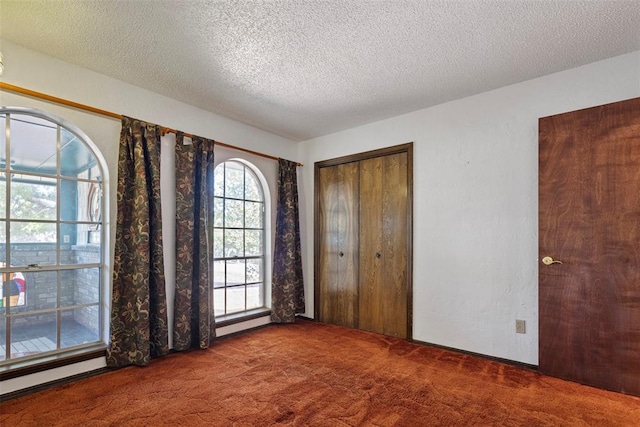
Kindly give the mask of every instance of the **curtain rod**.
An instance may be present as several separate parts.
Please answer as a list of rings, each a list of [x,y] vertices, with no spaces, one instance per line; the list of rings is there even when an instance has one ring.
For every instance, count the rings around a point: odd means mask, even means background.
[[[122,120],[122,115],[61,98],[2,82],[0,82],[0,89],[17,93],[66,106],[104,116],[118,120]],[[244,152],[266,158],[276,160],[280,159],[277,157],[218,141],[214,140],[214,144],[224,147]],[[166,127],[160,126],[163,133],[171,133],[176,134],[177,130]],[[183,132],[184,136],[192,138],[194,135],[189,133]],[[297,163],[297,166],[304,166],[300,163]]]

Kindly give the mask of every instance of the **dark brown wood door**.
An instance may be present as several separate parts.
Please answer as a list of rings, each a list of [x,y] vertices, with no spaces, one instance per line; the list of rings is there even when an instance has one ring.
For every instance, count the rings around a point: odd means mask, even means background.
[[[353,162],[319,169],[318,183],[317,216],[318,259],[317,263],[318,273],[317,282],[320,306],[318,312],[319,320],[334,324],[351,327],[358,327],[358,232],[359,167],[357,162]]]
[[[539,119],[539,304],[539,368],[541,373],[629,394],[640,395],[640,98]],[[542,261],[546,256],[561,262],[546,265]]]
[[[359,323],[360,329],[403,338],[407,338],[407,241],[409,233],[407,227],[407,153],[399,153],[360,161],[360,226]]]

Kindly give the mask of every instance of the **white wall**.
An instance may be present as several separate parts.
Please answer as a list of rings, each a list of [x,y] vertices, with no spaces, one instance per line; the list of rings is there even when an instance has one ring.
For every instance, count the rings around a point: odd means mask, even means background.
[[[252,150],[297,161],[297,147],[294,142],[278,136],[214,114],[105,76],[35,52],[0,39],[0,49],[3,55],[4,73],[0,78],[3,82],[158,124]],[[36,108],[60,116],[82,129],[101,151],[107,163],[111,179],[110,192],[110,224],[115,222],[118,143],[121,125],[119,121],[5,91],[0,91],[0,105]],[[0,394],[7,393],[95,369],[104,366],[104,360],[96,360],[6,381],[0,382]],[[264,175],[274,202],[276,197],[275,189],[277,162],[220,147],[216,151],[216,162],[229,157],[243,158],[258,166]],[[243,327],[253,327],[264,321],[256,320],[247,323],[224,328],[217,332],[221,335],[236,332]],[[165,265],[174,266],[175,254],[171,251],[165,251]],[[167,288],[170,293],[169,302],[173,302],[172,278],[168,270]],[[110,264],[113,257],[115,229],[111,226]],[[164,152],[162,165],[166,167],[173,164],[172,158]],[[162,226],[171,246],[171,224]],[[164,218],[173,218],[170,205],[163,207]],[[172,137],[164,137],[162,149],[171,148]],[[166,188],[172,188],[171,179],[165,174],[163,183]]]
[[[529,81],[308,141],[300,144],[300,159],[305,165],[302,171],[303,223],[307,302],[307,316],[313,316],[313,162],[414,141],[414,306],[413,339],[531,364],[538,363],[537,162],[538,118],[640,96],[640,52],[629,54]],[[527,334],[515,334],[515,318],[527,321]]]

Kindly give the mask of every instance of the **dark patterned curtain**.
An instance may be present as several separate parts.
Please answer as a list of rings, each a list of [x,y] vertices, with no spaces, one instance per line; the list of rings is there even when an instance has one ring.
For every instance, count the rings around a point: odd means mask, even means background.
[[[211,306],[212,300],[210,281],[210,275],[212,271],[212,237],[208,231],[208,224],[212,224],[213,206],[214,141],[193,136],[191,145],[184,145],[184,135],[178,131],[176,139],[175,155],[176,175],[176,279],[173,344],[175,350],[181,351],[191,348],[207,348],[215,335],[214,312]]]
[[[278,195],[277,206],[275,245],[272,281],[272,321],[278,323],[290,323],[295,321],[295,313],[305,313],[304,285],[302,271],[297,180],[297,163],[283,159],[279,159]]]
[[[107,355],[107,365],[113,367],[129,365],[146,365],[153,358],[168,354],[168,327],[162,243],[162,225],[160,197],[160,127],[123,116],[119,151],[117,191],[117,215],[110,332],[111,337]]]

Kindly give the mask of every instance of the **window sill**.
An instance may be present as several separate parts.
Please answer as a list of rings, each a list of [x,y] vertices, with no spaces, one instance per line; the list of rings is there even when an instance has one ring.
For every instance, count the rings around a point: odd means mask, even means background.
[[[219,317],[216,317],[215,322],[216,328],[228,326],[259,318],[269,316],[271,315],[271,309],[267,308],[262,308],[248,311]]]
[[[56,354],[36,359],[22,361],[18,361],[4,365],[0,369],[0,381],[3,381],[28,375],[77,363],[97,358],[106,356],[106,347],[103,343],[94,347],[85,348],[62,354]]]

